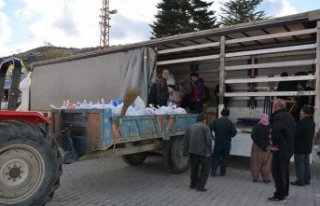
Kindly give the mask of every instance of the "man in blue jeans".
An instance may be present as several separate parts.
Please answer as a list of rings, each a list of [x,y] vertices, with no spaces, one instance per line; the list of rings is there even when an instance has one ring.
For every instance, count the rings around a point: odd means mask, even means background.
[[[297,179],[290,184],[297,186],[303,186],[306,184],[310,184],[311,177],[310,170],[310,156],[312,149],[313,139],[315,132],[315,123],[313,119],[313,108],[310,106],[304,105],[300,112],[300,121],[297,123],[295,141],[295,147],[294,154],[295,168]]]
[[[216,172],[219,162],[221,161],[220,175],[225,177],[228,162],[228,158],[230,153],[231,145],[231,138],[235,136],[237,132],[233,124],[228,118],[230,111],[226,108],[224,108],[221,112],[222,117],[211,123],[209,127],[215,134],[215,143],[213,152],[212,157],[211,176],[216,176]]]

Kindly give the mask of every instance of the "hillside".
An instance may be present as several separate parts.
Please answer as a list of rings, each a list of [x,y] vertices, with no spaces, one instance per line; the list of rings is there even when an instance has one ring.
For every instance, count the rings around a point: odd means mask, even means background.
[[[27,67],[34,63],[34,62],[47,60],[59,58],[66,57],[79,54],[97,50],[99,49],[99,47],[85,48],[80,48],[82,49],[76,48],[66,48],[64,47],[46,46],[36,48],[32,49],[25,52],[19,53],[15,55],[14,56],[19,58],[23,60],[23,61]],[[0,60],[3,59],[8,58],[3,56]]]

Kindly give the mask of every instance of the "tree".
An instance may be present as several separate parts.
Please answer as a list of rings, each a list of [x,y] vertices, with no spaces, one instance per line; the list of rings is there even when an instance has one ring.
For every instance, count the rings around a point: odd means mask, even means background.
[[[217,27],[216,22],[215,12],[209,9],[213,2],[208,2],[201,0],[163,0],[157,4],[158,11],[155,17],[156,19],[151,26],[152,30],[152,38],[157,38],[172,35],[195,31],[213,28]]]
[[[266,15],[265,11],[257,11],[257,6],[264,0],[231,0],[231,1],[223,3],[222,6],[221,11],[222,9],[222,15],[220,15],[221,20],[221,24],[226,25],[231,25],[239,23],[243,23],[257,20],[261,20],[269,18]]]
[[[191,16],[190,12],[191,8],[191,5],[188,0],[162,0],[157,6],[158,11],[155,17],[156,21],[153,22],[153,25],[150,25],[152,29],[152,38],[158,38],[166,36],[184,33],[194,31],[193,26],[191,20],[190,22]]]
[[[202,30],[214,28],[218,27],[218,24],[216,24],[216,20],[217,20],[215,16],[215,11],[211,10],[209,10],[209,7],[213,4],[213,0],[212,2],[207,2],[200,0],[191,0],[191,6],[192,8],[191,13],[193,21],[194,30]]]

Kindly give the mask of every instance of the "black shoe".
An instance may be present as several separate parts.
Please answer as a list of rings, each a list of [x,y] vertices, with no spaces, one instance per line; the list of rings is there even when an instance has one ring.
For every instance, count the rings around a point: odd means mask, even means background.
[[[263,180],[263,183],[267,184],[271,182],[271,180]]]
[[[211,177],[216,177],[216,174],[211,173]]]
[[[190,185],[190,188],[193,189],[195,188],[195,185]]]
[[[305,182],[305,185],[310,185],[310,182]]]
[[[258,180],[257,179],[253,179],[252,182],[258,182]]]
[[[207,191],[207,189],[205,188],[197,188],[197,190],[203,192]]]
[[[289,183],[292,185],[299,186],[303,186],[305,185],[300,183],[296,181],[294,182]]]
[[[285,198],[281,199],[275,197],[272,197],[268,198],[268,202],[269,201],[280,203],[286,203],[287,201]]]

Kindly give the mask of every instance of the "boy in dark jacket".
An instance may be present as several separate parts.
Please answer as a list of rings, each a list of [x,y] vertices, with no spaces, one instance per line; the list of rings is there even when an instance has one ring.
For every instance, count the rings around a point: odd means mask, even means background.
[[[304,186],[306,184],[310,184],[311,177],[310,172],[310,156],[312,149],[312,145],[313,139],[315,132],[315,123],[313,119],[313,108],[310,106],[304,105],[300,112],[300,120],[297,124],[296,134],[295,139],[295,147],[294,154],[295,168],[297,179],[295,182],[291,182],[292,185],[300,186]]]
[[[216,176],[216,172],[218,165],[218,164],[221,159],[221,163],[220,174],[221,176],[225,176],[228,162],[228,158],[230,153],[231,145],[231,138],[235,136],[237,132],[233,124],[228,118],[230,111],[226,108],[224,108],[221,112],[222,117],[213,122],[209,126],[211,130],[215,132],[215,141],[214,150],[212,156],[212,165],[211,176]]]

